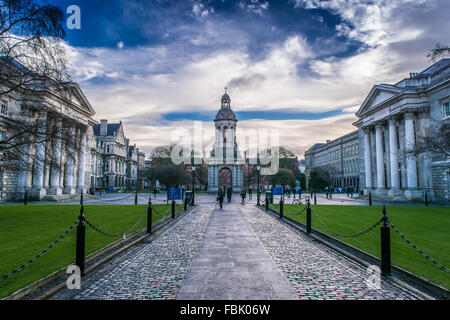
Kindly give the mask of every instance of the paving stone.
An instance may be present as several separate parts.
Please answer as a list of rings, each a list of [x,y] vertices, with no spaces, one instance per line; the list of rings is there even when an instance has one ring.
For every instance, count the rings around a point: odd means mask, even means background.
[[[388,281],[383,279],[379,290],[370,288],[366,285],[366,280],[369,276],[366,269],[360,265],[312,239],[303,233],[287,225],[278,219],[253,206],[243,205],[241,210],[258,238],[269,253],[293,288],[300,299],[420,299],[420,297]]]
[[[191,262],[200,243],[214,206],[206,204],[183,217],[152,242],[142,244],[104,264],[92,273],[82,279],[81,290],[73,290],[63,289],[53,295],[50,299],[175,299]]]

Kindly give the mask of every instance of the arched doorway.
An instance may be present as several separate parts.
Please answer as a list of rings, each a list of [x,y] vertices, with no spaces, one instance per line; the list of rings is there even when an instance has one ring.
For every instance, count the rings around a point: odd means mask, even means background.
[[[225,167],[226,168],[222,168],[219,173],[219,187],[225,186],[227,188],[232,186],[232,173],[230,169]]]

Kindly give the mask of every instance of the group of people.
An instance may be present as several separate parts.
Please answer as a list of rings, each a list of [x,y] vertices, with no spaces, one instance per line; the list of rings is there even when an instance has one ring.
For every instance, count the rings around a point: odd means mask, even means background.
[[[226,195],[228,203],[230,203],[232,197],[233,191],[231,187],[225,188],[225,186],[221,186],[218,190],[217,195],[217,201],[219,201],[220,206],[221,210],[223,207],[223,203]],[[242,187],[241,192],[240,190],[241,202],[243,204],[245,204],[246,197],[247,195],[247,191],[245,187]],[[250,187],[248,192],[250,201],[252,198],[252,191],[253,191]]]
[[[354,189],[351,187],[338,188],[330,187],[327,186],[325,189],[326,198],[328,198],[332,199],[332,197],[333,193],[338,192],[343,193],[344,191],[347,195],[347,197],[353,197]]]

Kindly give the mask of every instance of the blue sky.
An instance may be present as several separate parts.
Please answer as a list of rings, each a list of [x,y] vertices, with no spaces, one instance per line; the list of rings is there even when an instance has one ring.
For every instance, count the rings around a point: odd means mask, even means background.
[[[124,120],[126,134],[148,153],[153,146],[169,143],[170,131],[181,126],[190,127],[190,120],[210,121],[219,108],[224,86],[228,86],[233,108],[236,112],[242,128],[263,127],[279,129],[281,142],[300,155],[314,143],[334,138],[353,130],[354,113],[375,83],[395,83],[411,72],[421,71],[429,65],[425,55],[436,42],[448,42],[449,18],[449,2],[442,0],[369,0],[365,1],[347,0],[202,0],[169,1],[165,0],[142,1],[132,0],[87,1],[83,0],[51,0],[65,11],[69,5],[76,4],[81,8],[81,30],[68,30],[66,39],[74,78],[78,81],[97,113],[97,119],[106,118],[112,121]]]

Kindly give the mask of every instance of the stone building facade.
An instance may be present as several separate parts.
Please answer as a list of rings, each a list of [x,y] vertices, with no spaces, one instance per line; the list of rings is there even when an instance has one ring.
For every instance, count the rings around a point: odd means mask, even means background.
[[[352,132],[332,141],[328,141],[325,143],[318,143],[305,152],[305,172],[307,189],[309,189],[309,185],[308,185],[311,169],[315,167],[320,167],[329,172],[331,179],[331,186],[339,188],[347,187],[351,187],[355,190],[359,190],[360,182],[359,151],[359,140],[358,129]]]
[[[232,187],[234,192],[239,192],[243,185],[243,165],[245,161],[240,154],[236,138],[236,126],[238,121],[231,107],[231,100],[228,94],[225,92],[221,99],[221,107],[215,118],[215,141],[210,156],[207,160],[208,166],[208,191],[216,192],[220,186]]]
[[[83,192],[89,187],[90,166],[87,160],[86,147],[90,127],[96,123],[93,117],[95,113],[89,102],[77,84],[73,83],[68,85],[64,89],[48,86],[27,90],[13,90],[1,96],[0,132],[3,140],[8,139],[15,134],[6,124],[15,121],[25,128],[36,126],[36,138],[33,143],[15,144],[16,151],[22,154],[21,158],[14,162],[21,163],[13,167],[13,161],[2,163],[0,174],[1,196],[3,200],[22,200],[26,192],[34,199],[39,200],[48,197],[55,197]],[[25,139],[18,135],[17,139]]]
[[[108,125],[107,120],[101,120],[100,124],[94,119],[95,111],[77,83],[70,83],[63,87],[54,85],[39,85],[2,91],[7,93],[0,96],[0,143],[4,145],[0,146],[0,201],[16,201],[23,200],[25,196],[37,200],[56,200],[68,198],[73,195],[101,189],[112,191],[126,188],[127,179],[134,179],[137,185],[137,176],[127,176],[127,172],[137,172],[139,166],[144,167],[145,154],[134,146],[132,152],[124,135],[122,122]],[[143,176],[138,182],[143,189]],[[128,165],[132,166],[134,162],[134,169],[127,170]],[[16,158],[12,159],[9,155],[16,154]],[[136,160],[129,160],[132,156]]]
[[[419,145],[427,139],[439,141],[438,135],[449,134],[450,122],[450,59],[442,59],[420,73],[411,73],[409,78],[406,78],[395,84],[378,84],[373,87],[355,115],[359,118],[354,124],[359,130],[325,144],[316,144],[305,153],[307,175],[314,166],[330,168],[332,177],[339,159],[336,142],[351,135],[359,153],[357,166],[359,171],[359,187],[366,195],[370,192],[379,197],[392,200],[423,200],[426,192],[428,198],[449,201],[450,165],[449,150],[438,152]],[[350,158],[350,170],[354,169],[354,158]],[[334,185],[339,187],[339,181],[333,180]],[[326,155],[328,150],[337,154]],[[444,128],[439,133],[438,128]],[[448,145],[442,147],[448,149]]]
[[[450,165],[450,159],[443,153],[416,150],[418,141],[423,141],[427,136],[439,134],[433,130],[442,126],[448,127],[450,118],[448,105],[450,98],[450,59],[442,59],[425,70],[419,73],[411,73],[409,78],[404,79],[394,85],[382,84],[374,86],[356,114],[359,119],[354,123],[360,130],[360,142],[363,152],[361,164],[361,170],[364,176],[364,189],[366,193],[372,190],[379,196],[397,200],[405,199],[410,200],[423,199],[425,190],[430,198],[448,199],[448,177]]]

